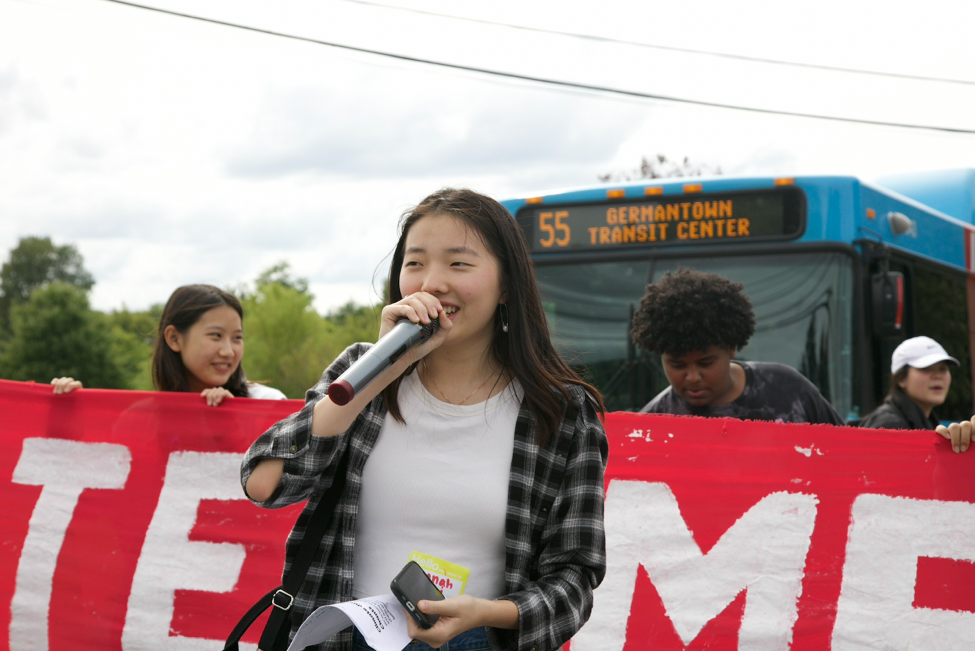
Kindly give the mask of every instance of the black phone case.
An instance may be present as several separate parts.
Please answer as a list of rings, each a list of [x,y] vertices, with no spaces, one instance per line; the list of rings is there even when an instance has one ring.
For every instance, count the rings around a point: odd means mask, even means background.
[[[439,615],[430,616],[422,613],[416,607],[415,598],[408,596],[397,581],[409,570],[412,565],[416,567],[416,572],[421,573],[439,597],[435,598],[429,597],[423,597],[418,599],[437,600],[443,600],[444,597],[440,590],[430,579],[420,566],[415,561],[410,561],[392,581],[390,585],[391,591],[414,620],[417,625],[423,629],[427,629],[433,626],[439,618]]]

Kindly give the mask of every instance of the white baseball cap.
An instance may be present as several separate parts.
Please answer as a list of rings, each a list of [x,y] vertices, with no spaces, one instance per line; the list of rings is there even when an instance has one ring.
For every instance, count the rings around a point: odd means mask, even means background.
[[[944,361],[951,362],[959,368],[960,364],[958,360],[948,355],[944,348],[933,339],[923,336],[918,336],[904,341],[896,348],[892,355],[891,366],[891,372],[894,374],[906,365],[919,369],[924,369],[936,363]]]

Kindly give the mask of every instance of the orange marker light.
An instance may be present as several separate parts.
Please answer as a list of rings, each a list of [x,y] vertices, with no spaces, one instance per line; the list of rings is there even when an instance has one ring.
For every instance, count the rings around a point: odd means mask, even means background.
[[[653,196],[654,195],[663,195],[663,187],[659,186],[652,186],[644,188],[644,194]]]
[[[874,209],[870,208],[869,208],[867,209],[866,210],[866,216],[868,219],[875,220],[876,218],[876,213]]]
[[[607,198],[611,199],[612,198],[621,198],[625,197],[625,189],[612,189],[607,191]]]
[[[698,193],[702,191],[702,184],[686,184],[682,186],[685,193]]]
[[[785,186],[794,184],[794,178],[778,178],[774,180],[774,186]]]
[[[543,197],[531,197],[526,200],[527,204],[541,204],[543,201]]]

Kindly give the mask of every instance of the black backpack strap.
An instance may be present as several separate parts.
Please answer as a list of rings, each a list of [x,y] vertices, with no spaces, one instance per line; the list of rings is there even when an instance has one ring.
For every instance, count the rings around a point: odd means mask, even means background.
[[[247,611],[232,631],[225,644],[224,650],[237,651],[240,637],[267,608],[273,607],[259,641],[259,650],[286,650],[291,626],[291,609],[296,595],[302,584],[328,526],[345,487],[347,472],[352,445],[348,442],[335,473],[333,482],[320,501],[311,517],[288,574],[284,579],[283,584],[264,595]]]
[[[228,637],[223,650],[228,651],[238,651],[239,640],[255,621],[272,603],[273,595],[282,588],[280,586],[270,591],[257,601],[241,618]]]

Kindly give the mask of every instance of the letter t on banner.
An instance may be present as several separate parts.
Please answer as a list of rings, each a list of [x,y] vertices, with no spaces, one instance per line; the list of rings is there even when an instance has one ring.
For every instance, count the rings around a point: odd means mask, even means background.
[[[125,446],[105,443],[87,443],[61,439],[31,438],[24,440],[22,453],[13,474],[13,483],[44,486],[34,508],[18,566],[15,591],[11,603],[10,650],[48,650],[48,618],[55,568],[62,545],[80,495],[84,489],[123,489],[130,471],[131,453]]]
[[[200,650],[217,648],[221,641],[170,635],[174,609],[175,591],[180,589],[219,593],[231,591],[237,582],[246,554],[243,544],[190,541],[189,535],[196,522],[200,501],[205,499],[228,500],[246,499],[239,482],[241,454],[186,452],[173,452],[169,457],[163,488],[138,561],[129,600],[122,638],[122,649],[173,650]]]

